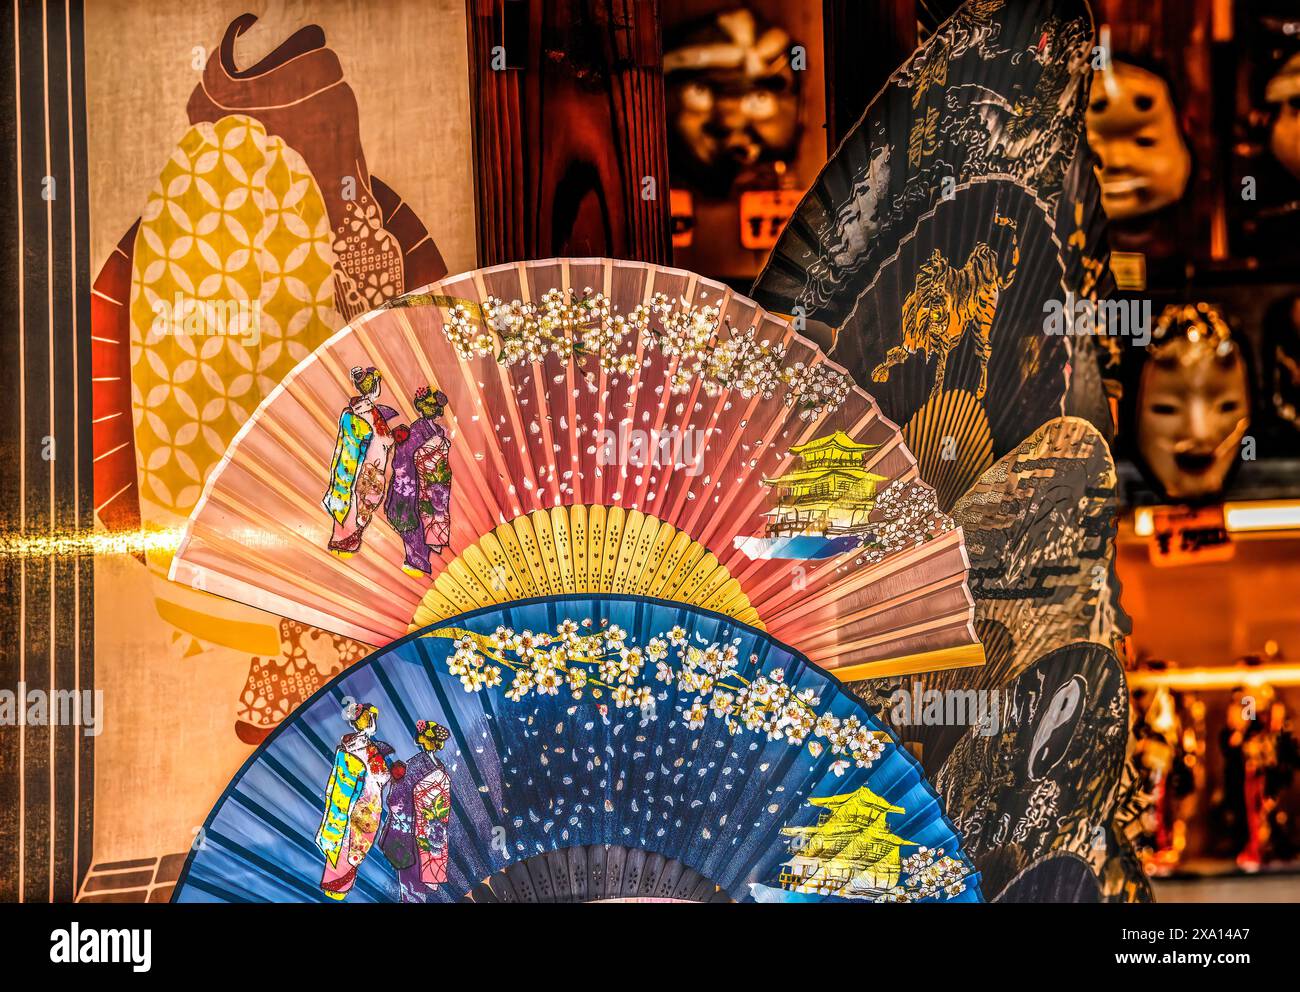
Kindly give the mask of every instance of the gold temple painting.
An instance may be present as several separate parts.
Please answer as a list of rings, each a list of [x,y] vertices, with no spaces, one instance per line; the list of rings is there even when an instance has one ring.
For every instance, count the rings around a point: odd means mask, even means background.
[[[789,469],[776,477],[762,479],[762,485],[771,492],[771,505],[765,512],[762,537],[737,538],[737,546],[753,558],[820,559],[850,551],[872,540],[871,514],[876,505],[879,487],[891,480],[867,469],[867,459],[881,445],[857,442],[840,430],[788,449],[795,462]]]
[[[813,826],[784,827],[781,832],[790,838],[791,858],[783,864],[779,879],[782,889],[807,894],[833,894],[842,898],[876,898],[898,885],[902,869],[900,846],[915,844],[893,834],[887,822],[888,814],[902,814],[906,810],[888,802],[868,788],[863,787],[854,792],[835,796],[810,798],[809,803],[825,810]]]

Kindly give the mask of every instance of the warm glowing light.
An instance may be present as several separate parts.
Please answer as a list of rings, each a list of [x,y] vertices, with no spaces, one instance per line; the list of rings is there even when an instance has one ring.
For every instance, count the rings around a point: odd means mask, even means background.
[[[84,555],[103,555],[134,554],[153,551],[174,552],[180,543],[184,528],[114,532],[68,532],[48,534],[6,534],[0,537],[0,556],[29,558],[72,557]]]
[[[1134,533],[1140,537],[1151,537],[1154,533],[1154,510],[1149,507],[1142,507],[1135,510],[1134,521]]]
[[[133,555],[143,553],[175,553],[186,530],[182,527],[112,532],[68,532],[49,534],[0,534],[0,557],[17,557],[31,559],[72,557],[87,555]],[[263,531],[246,530],[238,534],[238,538],[243,544],[262,546],[283,544],[282,539],[270,535]]]
[[[1272,500],[1268,501],[1230,502],[1223,504],[1224,528],[1231,533],[1300,530],[1300,500]],[[1147,506],[1135,508],[1133,515],[1133,532],[1136,537],[1145,538],[1153,536],[1155,532],[1155,516],[1157,511],[1169,508]]]
[[[1178,689],[1229,689],[1239,686],[1248,686],[1266,683],[1275,686],[1300,685],[1300,665],[1285,665],[1279,664],[1241,668],[1235,667],[1170,669],[1159,671],[1143,671],[1129,672],[1127,678],[1130,688],[1142,688],[1162,686]]]
[[[1224,506],[1226,529],[1230,532],[1300,529],[1300,500],[1278,500],[1235,503],[1228,503]]]

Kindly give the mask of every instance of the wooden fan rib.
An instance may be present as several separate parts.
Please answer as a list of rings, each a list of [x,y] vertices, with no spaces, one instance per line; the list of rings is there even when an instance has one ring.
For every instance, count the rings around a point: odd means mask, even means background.
[[[540,594],[533,575],[528,566],[527,558],[520,544],[514,529],[509,522],[498,525],[492,533],[504,555],[509,573],[522,591],[523,598],[535,597]],[[492,546],[485,541],[485,547]],[[489,560],[496,563],[489,555]]]
[[[451,618],[465,611],[443,595],[435,585],[429,588],[417,609],[408,627],[408,633]]]
[[[588,581],[587,560],[588,527],[587,508],[585,504],[577,504],[572,509],[569,521],[575,585],[576,589],[590,589]]]
[[[539,557],[538,565],[545,576],[545,583],[549,594],[556,594],[564,592],[564,585],[561,578],[558,553],[555,544],[555,538],[549,511],[538,510],[529,515],[530,525],[536,537]]]
[[[606,531],[606,506],[597,504],[587,508],[587,529],[588,541],[585,548],[586,556],[586,574],[590,589],[594,591],[608,591],[600,589],[601,575],[601,559]]]
[[[954,573],[925,584],[909,588],[894,596],[853,609],[839,615],[836,621],[845,626],[860,625],[894,614],[931,597],[959,597],[951,600],[952,609],[960,606],[973,609],[974,605],[961,573]],[[834,639],[837,633],[831,629],[804,639],[804,643],[812,644]],[[799,616],[785,617],[787,627],[799,623]],[[779,620],[774,620],[771,625],[774,630],[782,626]]]
[[[512,530],[523,557],[524,567],[531,577],[535,595],[552,595],[554,590],[550,582],[550,575],[542,559],[540,544],[533,522],[533,517],[542,511],[533,511],[533,513],[518,517],[508,525]]]
[[[680,580],[680,573],[689,556],[692,560],[696,556],[691,554],[692,540],[689,535],[682,531],[677,530],[649,584],[648,594],[664,598],[671,598],[671,591]]]
[[[648,527],[647,519],[639,510],[628,511],[622,536],[618,546],[612,581],[612,591],[618,594],[626,594],[635,582],[638,576],[633,574],[633,565],[642,530]]]
[[[907,575],[920,571],[923,567],[932,566],[940,576],[964,573],[969,566],[962,547],[960,531],[954,529],[920,545],[904,549],[889,556],[880,562],[853,570],[851,578],[847,580],[852,586],[835,584],[844,591],[852,588],[876,587],[886,596],[891,581],[903,582]],[[751,591],[751,598],[769,620],[769,624],[777,623],[790,610],[805,611],[801,608],[808,598],[792,587],[782,591],[779,596],[755,596]],[[815,569],[806,576],[808,584],[816,592],[822,591],[822,587],[817,585],[824,573],[824,569]]]
[[[678,586],[672,590],[672,598],[694,605],[699,605],[698,597],[703,586],[714,573],[721,567],[713,553],[706,551],[684,574]]]
[[[510,598],[524,598],[527,594],[522,578],[516,573],[513,563],[500,542],[495,531],[483,536],[477,544],[466,548],[459,560],[466,570],[466,574],[456,571],[456,561],[448,569],[460,586],[482,598],[482,605],[492,605],[503,597]],[[470,578],[474,581],[474,586],[466,585]]]
[[[761,621],[740,586],[714,556],[687,535],[635,511],[625,514],[620,507],[574,507],[532,512],[527,518],[499,526],[444,567],[412,618],[422,625],[480,606],[564,592],[603,594],[638,594],[704,606],[760,626]],[[565,562],[570,558],[587,563],[586,581],[581,583]],[[591,534],[586,546],[573,546],[566,534],[571,529]]]
[[[946,552],[924,558],[907,567],[898,566],[869,578],[855,573],[852,577],[836,584],[819,586],[803,593],[803,597],[780,610],[771,610],[759,603],[773,630],[803,623],[806,616],[827,613],[836,616],[846,609],[862,609],[882,600],[910,596],[919,577],[943,579],[952,577],[959,586],[965,587],[965,576],[961,559]],[[973,606],[973,600],[967,591],[967,599]]]
[[[662,521],[655,535],[655,539],[647,555],[646,562],[637,589],[638,594],[649,595],[654,588],[659,571],[680,533],[670,524]]]
[[[650,566],[653,550],[664,524],[655,517],[643,514],[641,524],[632,550],[632,554],[624,584],[626,593],[635,594],[640,591],[645,571]]]
[[[884,613],[876,612],[864,617],[848,615],[839,618],[834,630],[815,630],[806,635],[791,629],[787,634],[783,628],[772,627],[771,631],[776,637],[780,628],[789,643],[798,643],[803,650],[814,650],[852,643],[861,638],[905,629],[932,616],[960,614],[973,621],[974,611],[961,587],[950,587],[945,589],[933,590],[922,596],[914,597]]]
[[[565,594],[574,594],[577,590],[575,576],[573,551],[568,512],[562,507],[555,507],[549,513],[552,531],[555,537],[555,543],[560,579],[560,587]]]
[[[626,524],[626,513],[621,506],[612,506],[606,510],[606,528],[599,548],[600,574],[600,591],[605,592],[612,592],[614,588],[614,573],[617,563]]]
[[[853,666],[893,662],[927,656],[933,658],[965,659],[966,664],[982,664],[983,649],[977,640],[967,637],[967,628],[960,614],[948,617],[937,617],[928,622],[870,638],[856,639],[828,648],[804,652],[811,660],[830,671],[839,671]],[[909,668],[913,672],[923,669]]]
[[[734,581],[725,566],[718,565],[708,575],[703,576],[697,587],[691,594],[691,603],[710,609],[709,604],[713,602],[722,589]],[[726,612],[724,609],[716,612]]]

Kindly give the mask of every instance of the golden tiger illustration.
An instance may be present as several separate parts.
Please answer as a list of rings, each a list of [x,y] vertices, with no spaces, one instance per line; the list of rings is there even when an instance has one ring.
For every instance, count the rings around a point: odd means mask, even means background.
[[[902,318],[903,345],[889,349],[884,361],[872,371],[872,380],[878,382],[888,381],[891,368],[904,362],[918,351],[923,351],[927,362],[936,353],[939,360],[931,393],[942,389],[948,356],[958,346],[967,330],[971,329],[980,363],[980,378],[975,398],[982,399],[986,393],[988,361],[991,353],[990,332],[1001,291],[1013,285],[1019,260],[1019,251],[1015,220],[998,215],[994,223],[1011,228],[1011,265],[1005,276],[1000,274],[998,252],[984,242],[977,243],[960,269],[954,269],[937,248],[918,271],[914,288],[904,303]]]

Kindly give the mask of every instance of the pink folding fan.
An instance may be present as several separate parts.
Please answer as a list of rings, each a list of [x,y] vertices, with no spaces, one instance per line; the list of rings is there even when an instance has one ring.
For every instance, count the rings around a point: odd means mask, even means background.
[[[846,374],[789,324],[725,287],[687,272],[640,263],[595,258],[540,260],[472,271],[406,295],[338,332],[290,373],[243,428],[208,481],[172,567],[172,579],[377,645],[468,610],[538,596],[587,593],[624,594],[689,603],[761,628],[822,665],[855,677],[980,664],[961,533],[938,508],[898,430]]]

